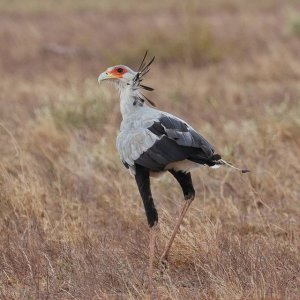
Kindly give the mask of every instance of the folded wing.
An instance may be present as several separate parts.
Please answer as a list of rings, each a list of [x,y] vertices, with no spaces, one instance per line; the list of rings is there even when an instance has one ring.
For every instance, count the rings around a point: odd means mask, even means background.
[[[214,161],[220,158],[219,155],[214,154],[214,149],[207,141],[207,140],[198,133],[190,126],[179,118],[163,112],[160,117],[149,127],[145,131],[145,136],[149,132],[155,137],[155,141],[153,138],[153,144],[142,152],[139,157],[134,160],[134,162],[155,171],[162,171],[171,163],[187,159],[200,164],[205,164],[209,166],[213,166],[215,165]]]

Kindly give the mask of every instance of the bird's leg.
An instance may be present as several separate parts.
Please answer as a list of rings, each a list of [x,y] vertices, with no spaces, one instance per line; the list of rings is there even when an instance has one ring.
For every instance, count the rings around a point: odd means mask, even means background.
[[[168,242],[165,247],[164,251],[160,259],[161,262],[163,263],[167,260],[168,256],[170,250],[176,235],[178,233],[180,226],[187,211],[190,205],[194,198],[195,194],[190,173],[186,173],[179,171],[169,170],[172,174],[180,184],[183,191],[186,202],[184,204],[171,236]]]
[[[149,293],[152,297],[154,291],[153,280],[153,266],[155,255],[155,244],[156,240],[157,230],[158,225],[156,224],[150,228],[149,250],[149,256],[148,275],[148,285]]]
[[[145,209],[148,222],[150,229],[149,253],[148,279],[148,286],[150,297],[152,297],[154,288],[153,285],[153,265],[155,253],[155,245],[156,233],[157,229],[158,215],[154,203],[151,192],[150,185],[149,170],[139,165],[135,165],[135,170],[136,172],[135,177],[138,187],[140,194],[142,198]]]
[[[174,228],[171,236],[168,242],[165,247],[164,251],[160,259],[161,262],[163,263],[167,260],[168,256],[170,250],[176,235],[178,233],[180,226],[187,211],[192,201],[193,200],[187,200],[183,206],[179,217]]]

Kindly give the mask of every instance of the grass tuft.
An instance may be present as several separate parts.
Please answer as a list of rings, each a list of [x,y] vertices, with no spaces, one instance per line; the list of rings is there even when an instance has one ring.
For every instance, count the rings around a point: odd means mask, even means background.
[[[0,73],[4,75],[0,82],[0,299],[147,299],[148,228],[143,206],[134,179],[122,165],[115,147],[115,140],[121,120],[118,97],[103,85],[96,84],[97,76],[112,64],[121,63],[135,68],[146,49],[157,58],[145,84],[156,88],[150,95],[159,108],[170,112],[186,120],[202,133],[225,159],[239,167],[248,167],[252,172],[244,175],[224,167],[215,170],[202,167],[192,173],[196,195],[170,253],[169,267],[162,276],[159,267],[159,257],[171,233],[184,199],[177,181],[168,173],[151,184],[159,216],[159,231],[156,249],[154,280],[158,299],[298,299],[300,294],[300,216],[299,195],[300,153],[300,90],[299,86],[300,72],[298,26],[296,20],[293,26],[294,36],[283,33],[290,9],[298,10],[294,1],[266,1],[210,0],[181,2],[128,0],[123,2],[62,0],[59,9],[55,0],[0,1],[0,58]]]
[[[174,35],[171,31],[163,30],[154,32],[147,35],[141,35],[132,41],[130,46],[124,45],[121,50],[113,53],[109,52],[106,53],[106,58],[112,65],[116,64],[120,61],[125,61],[130,65],[136,65],[138,59],[151,44],[151,54],[155,54],[160,63],[177,63],[182,62],[188,65],[199,66],[221,62],[226,52],[227,45],[222,44],[222,49],[217,39],[209,27],[197,20],[183,26]]]

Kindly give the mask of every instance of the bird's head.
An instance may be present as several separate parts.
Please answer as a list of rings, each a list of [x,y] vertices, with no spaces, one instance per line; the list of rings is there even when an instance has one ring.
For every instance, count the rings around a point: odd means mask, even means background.
[[[114,83],[118,86],[122,87],[127,85],[131,83],[137,74],[138,73],[134,71],[128,67],[123,65],[118,65],[111,67],[107,68],[104,72],[99,75],[98,80],[99,83],[105,80],[105,81],[109,81]]]
[[[143,101],[146,100],[153,105],[155,104],[140,92],[142,88],[149,91],[153,91],[153,88],[146,86],[141,84],[143,78],[150,70],[150,66],[153,62],[155,58],[154,56],[147,64],[145,61],[147,54],[147,50],[140,65],[138,71],[134,71],[130,68],[124,65],[118,65],[111,67],[107,68],[104,72],[100,74],[98,78],[98,82],[100,83],[104,81],[112,82],[120,92],[126,89],[130,89],[137,96]]]

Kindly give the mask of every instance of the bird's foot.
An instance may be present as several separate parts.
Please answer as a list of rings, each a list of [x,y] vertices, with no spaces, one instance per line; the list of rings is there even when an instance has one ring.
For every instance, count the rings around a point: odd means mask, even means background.
[[[165,271],[167,271],[169,267],[168,258],[166,255],[162,255],[159,262],[161,263],[159,263],[160,267],[160,272],[162,276],[164,275]]]

